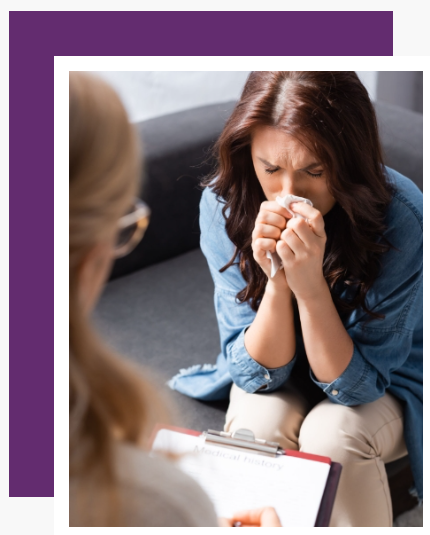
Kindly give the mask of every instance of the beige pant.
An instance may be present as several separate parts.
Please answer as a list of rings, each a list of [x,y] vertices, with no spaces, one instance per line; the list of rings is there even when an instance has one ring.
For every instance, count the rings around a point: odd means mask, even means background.
[[[279,442],[283,448],[303,451],[326,456],[342,464],[342,472],[331,519],[330,527],[392,527],[392,503],[384,464],[395,460],[407,454],[403,436],[403,412],[400,403],[391,395],[387,393],[381,398],[371,403],[353,407],[348,407],[333,403],[326,399],[311,409],[303,396],[289,383],[285,388],[272,393],[248,394],[233,384],[230,396],[230,403],[226,417],[225,431],[232,431],[242,428],[252,429],[256,437]]]

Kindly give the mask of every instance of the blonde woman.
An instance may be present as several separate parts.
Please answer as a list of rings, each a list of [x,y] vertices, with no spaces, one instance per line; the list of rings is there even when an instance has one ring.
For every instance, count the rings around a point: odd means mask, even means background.
[[[148,211],[143,203],[137,201],[139,159],[137,141],[120,100],[111,88],[101,80],[79,73],[70,73],[70,115],[69,138],[70,146],[69,263],[70,297],[69,321],[70,335],[70,526],[85,526],[232,526],[234,521],[263,526],[280,526],[274,510],[269,508],[239,514],[234,519],[218,521],[212,504],[199,486],[174,466],[169,460],[150,457],[145,449],[155,422],[166,421],[166,411],[151,383],[105,345],[90,325],[89,316],[96,303],[115,257],[126,253],[142,235],[148,220]]]

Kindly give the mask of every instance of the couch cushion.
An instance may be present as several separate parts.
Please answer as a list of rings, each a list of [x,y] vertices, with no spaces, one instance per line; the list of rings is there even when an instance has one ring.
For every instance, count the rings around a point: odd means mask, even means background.
[[[222,429],[227,403],[202,403],[172,391],[163,384],[183,367],[208,362],[213,363],[219,351],[219,337],[213,302],[213,283],[204,257],[199,248],[169,260],[112,281],[106,287],[94,314],[94,319],[105,339],[122,354],[128,356],[136,362],[146,366],[157,375],[155,379],[169,395],[175,411],[174,423],[202,431],[209,428]]]

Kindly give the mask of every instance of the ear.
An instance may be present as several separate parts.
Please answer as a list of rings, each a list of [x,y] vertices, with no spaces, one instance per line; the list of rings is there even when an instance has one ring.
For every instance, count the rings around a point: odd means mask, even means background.
[[[87,314],[93,309],[109,274],[112,263],[112,249],[110,243],[98,243],[87,250],[80,263],[78,270],[78,299],[83,311]]]

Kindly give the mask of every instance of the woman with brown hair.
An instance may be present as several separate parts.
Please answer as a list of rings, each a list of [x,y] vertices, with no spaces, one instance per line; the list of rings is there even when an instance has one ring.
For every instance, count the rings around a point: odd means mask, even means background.
[[[422,500],[422,194],[409,179],[384,166],[374,108],[355,72],[285,72],[251,72],[242,94],[215,147],[217,168],[205,185],[200,207],[201,247],[207,259],[215,285],[215,303],[222,349],[216,364],[184,370],[169,382],[171,387],[196,398],[210,400],[231,396],[224,430],[251,429],[257,437],[280,442],[280,446],[328,456],[344,465],[330,526],[392,526],[392,507],[384,464],[409,454],[417,496]]]
[[[70,526],[145,526],[176,527],[219,526],[214,507],[200,487],[167,459],[150,456],[148,439],[156,424],[168,421],[164,404],[149,380],[145,379],[140,372],[104,344],[90,324],[89,316],[96,303],[115,257],[125,255],[139,241],[148,223],[149,209],[136,198],[140,163],[136,136],[118,96],[105,82],[81,73],[71,72],[69,84],[69,236],[70,424]],[[234,521],[251,522],[263,526],[280,526],[276,513],[270,507],[256,511],[245,511],[233,519],[220,519],[221,526],[231,526]]]

